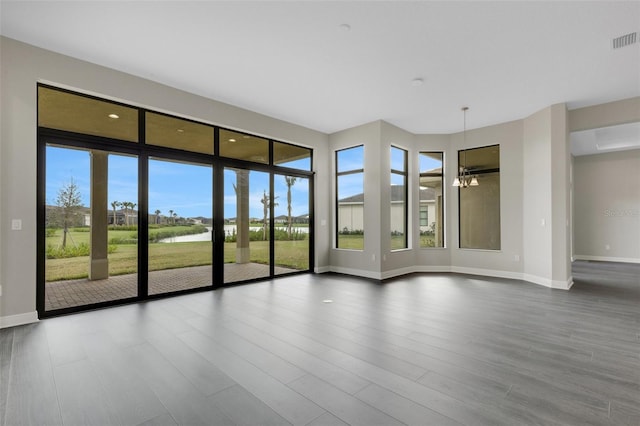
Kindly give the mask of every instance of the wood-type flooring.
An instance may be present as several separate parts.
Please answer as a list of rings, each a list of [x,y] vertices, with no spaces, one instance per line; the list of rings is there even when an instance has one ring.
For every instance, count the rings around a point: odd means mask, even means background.
[[[520,281],[453,274],[413,274],[380,283],[336,274],[290,276],[264,282],[49,319],[33,324],[0,330],[0,425],[404,425],[640,425],[640,265],[574,262],[574,286],[570,291],[554,290]]]

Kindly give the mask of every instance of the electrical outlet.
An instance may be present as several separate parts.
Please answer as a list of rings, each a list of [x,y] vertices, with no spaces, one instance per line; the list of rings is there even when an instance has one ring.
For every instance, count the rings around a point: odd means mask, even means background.
[[[22,230],[22,223],[21,219],[12,219],[11,224],[11,229],[14,230]]]

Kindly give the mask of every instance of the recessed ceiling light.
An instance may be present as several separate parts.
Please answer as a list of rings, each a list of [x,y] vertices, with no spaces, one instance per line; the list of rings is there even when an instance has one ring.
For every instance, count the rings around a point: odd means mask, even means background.
[[[343,24],[339,25],[339,29],[344,32],[349,32],[351,29],[350,25],[346,24]]]
[[[418,87],[424,84],[424,80],[421,78],[416,78],[411,81],[412,86]]]
[[[234,143],[232,142],[236,142],[236,139],[230,138],[228,141]]]
[[[120,117],[117,114],[113,113],[112,113],[108,115],[108,117],[113,119],[117,119]]]
[[[181,128],[177,129],[177,132],[180,133],[184,133],[184,129],[179,129]]]
[[[325,299],[321,302],[326,303],[333,303],[333,300],[329,299]]]

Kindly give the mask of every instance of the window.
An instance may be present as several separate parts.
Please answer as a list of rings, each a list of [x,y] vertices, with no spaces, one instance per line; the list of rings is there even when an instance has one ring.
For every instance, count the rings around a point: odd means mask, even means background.
[[[221,156],[259,163],[269,164],[269,140],[250,135],[224,129],[220,129],[219,134],[219,152]]]
[[[390,221],[391,243],[391,250],[403,249],[408,247],[407,232],[407,151],[396,147],[392,146],[390,152],[390,160],[391,165],[390,170]]]
[[[336,247],[345,249],[364,250],[364,145],[336,151],[336,195],[337,199],[336,224]]]
[[[435,247],[444,247],[444,205],[443,182],[443,152],[419,152],[419,165],[420,169],[419,180],[419,190],[420,248]]]
[[[38,86],[38,127],[54,129],[89,135],[105,137],[131,142],[138,142],[138,109],[111,102],[48,87]]]
[[[311,150],[307,148],[297,146],[278,142],[273,142],[273,164],[281,167],[285,167],[309,171],[311,170]]]
[[[214,148],[214,131],[213,127],[207,125],[152,112],[145,112],[146,138],[146,143],[149,144],[208,154],[213,154]]]
[[[466,174],[467,180],[475,178],[478,185],[465,185],[459,185],[459,248],[494,250],[500,250],[501,246],[500,215],[500,158],[499,145],[490,146],[459,151],[458,156],[459,170]]]
[[[38,84],[38,229],[37,308],[40,316],[50,316],[129,301],[144,300],[157,295],[200,290],[235,283],[313,270],[313,195],[312,150],[211,125]],[[347,158],[340,166],[350,167]],[[360,194],[364,182],[360,173]],[[362,247],[361,218],[359,242]]]

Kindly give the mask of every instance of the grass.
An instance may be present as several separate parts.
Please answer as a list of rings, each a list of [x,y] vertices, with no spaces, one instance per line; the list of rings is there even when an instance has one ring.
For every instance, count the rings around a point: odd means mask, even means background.
[[[208,265],[212,263],[211,242],[158,243],[149,245],[149,271]],[[46,259],[46,281],[54,281],[87,278],[90,260],[89,256],[61,259]],[[308,269],[309,264],[308,254],[309,250],[308,240],[299,241],[275,241],[275,265],[301,270]],[[138,266],[137,245],[130,244],[126,245],[120,244],[115,252],[109,255],[109,272],[111,276],[136,273]],[[250,243],[250,262],[269,264],[269,245],[267,241],[255,241]],[[224,263],[235,263],[235,243],[224,243]]]

